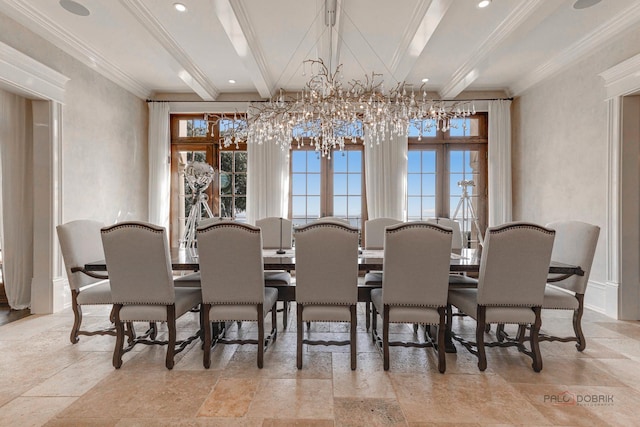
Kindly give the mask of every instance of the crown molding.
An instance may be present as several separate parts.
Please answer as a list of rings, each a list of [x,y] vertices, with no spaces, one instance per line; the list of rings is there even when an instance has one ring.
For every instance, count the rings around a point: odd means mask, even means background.
[[[56,101],[60,103],[64,103],[65,86],[69,78],[13,48],[1,42],[0,43],[0,81],[22,93],[38,98]]]
[[[627,95],[635,92],[640,89],[640,54],[628,59],[605,71],[599,75],[604,79],[607,99],[619,96]]]
[[[417,3],[412,13],[412,19],[407,26],[402,38],[392,57],[390,68],[396,81],[403,81],[410,73],[425,47],[429,41],[454,0],[433,0],[429,2],[421,1]]]
[[[193,81],[198,84],[192,86],[192,89],[205,100],[215,100],[219,94],[219,91],[202,70],[197,65],[146,6],[139,0],[120,0],[120,2],[142,25],[161,45],[189,75],[192,79],[183,79],[185,83]]]
[[[492,51],[495,49],[537,11],[539,7],[545,3],[544,0],[532,0],[521,2],[489,36],[484,41],[474,52],[470,58],[461,66],[455,72],[452,77],[443,87],[439,94],[440,98],[447,99],[455,98],[459,94],[467,87],[476,80],[479,75],[479,68],[487,59]]]
[[[640,1],[636,3],[600,26],[592,32],[567,48],[550,60],[535,69],[529,73],[523,78],[510,86],[510,91],[516,96],[521,94],[528,89],[544,80],[549,78],[576,62],[593,53],[593,50],[613,37],[640,21]]]
[[[143,99],[148,97],[152,94],[151,90],[131,77],[101,55],[94,49],[51,20],[24,0],[4,0],[0,5],[0,10],[24,25],[47,40],[51,41],[58,47],[82,63],[115,83],[126,90]]]

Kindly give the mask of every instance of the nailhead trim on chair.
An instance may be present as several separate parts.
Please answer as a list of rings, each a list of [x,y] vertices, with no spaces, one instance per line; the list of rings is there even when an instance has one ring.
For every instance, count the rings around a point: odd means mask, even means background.
[[[387,233],[394,233],[399,232],[406,229],[417,228],[428,228],[436,230],[444,234],[452,234],[452,231],[446,230],[442,228],[436,224],[428,223],[418,223],[414,224],[410,223],[404,224],[399,224],[392,226],[387,227],[386,230]]]
[[[203,301],[203,304],[220,305],[253,305],[264,304],[264,301],[254,302],[247,302],[227,301],[221,301],[211,302]]]
[[[131,305],[159,305],[157,306],[166,305],[172,305],[176,302],[172,301],[166,302],[122,302],[114,301],[113,304],[120,304],[124,306]]]
[[[555,231],[546,228],[535,224],[506,224],[499,226],[491,228],[491,233],[496,234],[512,229],[531,229],[541,231],[545,233],[550,235],[554,235]]]
[[[121,228],[138,228],[152,231],[156,233],[160,233],[164,232],[164,228],[150,225],[143,224],[125,223],[120,224],[116,224],[108,227],[104,227],[101,231],[103,233],[108,233],[117,230]]]
[[[353,233],[358,233],[358,230],[353,228],[349,225],[345,224],[344,225],[330,222],[322,222],[318,223],[312,223],[296,227],[295,232],[300,233],[316,228],[334,228],[344,230]]]
[[[215,228],[236,228],[248,231],[252,233],[259,233],[261,232],[260,228],[251,226],[246,224],[236,223],[216,223],[209,225],[204,228],[199,230],[199,232],[207,232]]]
[[[310,306],[317,305],[321,306],[321,305],[342,306],[350,306],[354,304],[355,303],[345,302],[319,302],[315,301],[312,303],[308,303],[301,301],[296,301],[297,304],[305,305]]]

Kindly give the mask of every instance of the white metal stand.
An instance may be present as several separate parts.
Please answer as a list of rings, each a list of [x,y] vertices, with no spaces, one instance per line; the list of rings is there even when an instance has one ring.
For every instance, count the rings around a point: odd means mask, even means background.
[[[466,180],[464,181],[459,181],[458,186],[462,188],[463,192],[459,200],[452,219],[457,219],[461,208],[462,208],[462,225],[468,219],[470,219],[472,224],[477,229],[478,241],[480,245],[483,245],[483,237],[481,228],[474,208],[467,189],[469,187],[474,187],[475,185],[474,180]],[[465,213],[469,213],[468,217],[465,217]]]

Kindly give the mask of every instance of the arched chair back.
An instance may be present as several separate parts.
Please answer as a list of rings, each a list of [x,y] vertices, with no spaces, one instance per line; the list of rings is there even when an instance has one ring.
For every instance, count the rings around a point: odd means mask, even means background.
[[[431,218],[427,219],[427,222],[431,222],[451,228],[453,233],[452,236],[452,240],[451,251],[460,251],[463,247],[463,239],[462,234],[461,227],[459,222],[449,218],[440,217],[436,218]]]
[[[292,221],[286,218],[274,217],[267,217],[256,221],[256,226],[262,229],[262,243],[264,249],[280,249],[278,248],[288,249],[292,249],[292,234],[293,232]]]
[[[377,218],[375,219],[367,220],[364,225],[365,245],[365,249],[383,249],[385,236],[385,227],[392,226],[403,222],[392,218]]]

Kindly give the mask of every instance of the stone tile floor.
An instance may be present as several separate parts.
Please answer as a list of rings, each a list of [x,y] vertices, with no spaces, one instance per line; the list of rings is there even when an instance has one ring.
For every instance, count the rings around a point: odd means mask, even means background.
[[[365,330],[363,307],[359,307],[358,369],[350,371],[348,347],[304,346],[304,368],[297,371],[295,357],[295,305],[291,307],[288,329],[280,329],[277,341],[265,354],[265,368],[257,369],[255,346],[219,346],[213,350],[211,369],[202,368],[202,352],[197,341],[177,356],[174,370],[164,368],[164,347],[139,346],[125,356],[122,368],[116,371],[111,364],[114,338],[109,336],[81,337],[79,344],[71,345],[68,337],[72,322],[71,310],[44,316],[34,315],[0,326],[0,426],[407,426],[488,426],[492,425],[577,426],[640,426],[640,322],[617,321],[587,310],[583,325],[588,338],[586,351],[578,353],[572,343],[542,343],[544,366],[542,373],[532,372],[530,359],[513,349],[488,348],[488,369],[482,373],[477,370],[475,357],[459,346],[457,354],[447,354],[447,373],[437,372],[437,358],[432,349],[391,347],[391,370],[383,372],[382,358]],[[545,312],[542,325],[546,332],[570,334],[570,312]],[[315,338],[346,338],[348,324],[313,324],[311,332]],[[84,327],[108,327],[108,307],[85,307]],[[179,335],[186,336],[197,328],[197,315],[189,313],[179,321]],[[456,317],[453,328],[463,335],[473,336],[474,320]],[[232,327],[229,335],[257,336],[255,324],[244,322],[240,328]],[[410,325],[392,325],[393,338],[411,339],[414,333]],[[562,404],[563,396],[572,397],[571,404]]]

